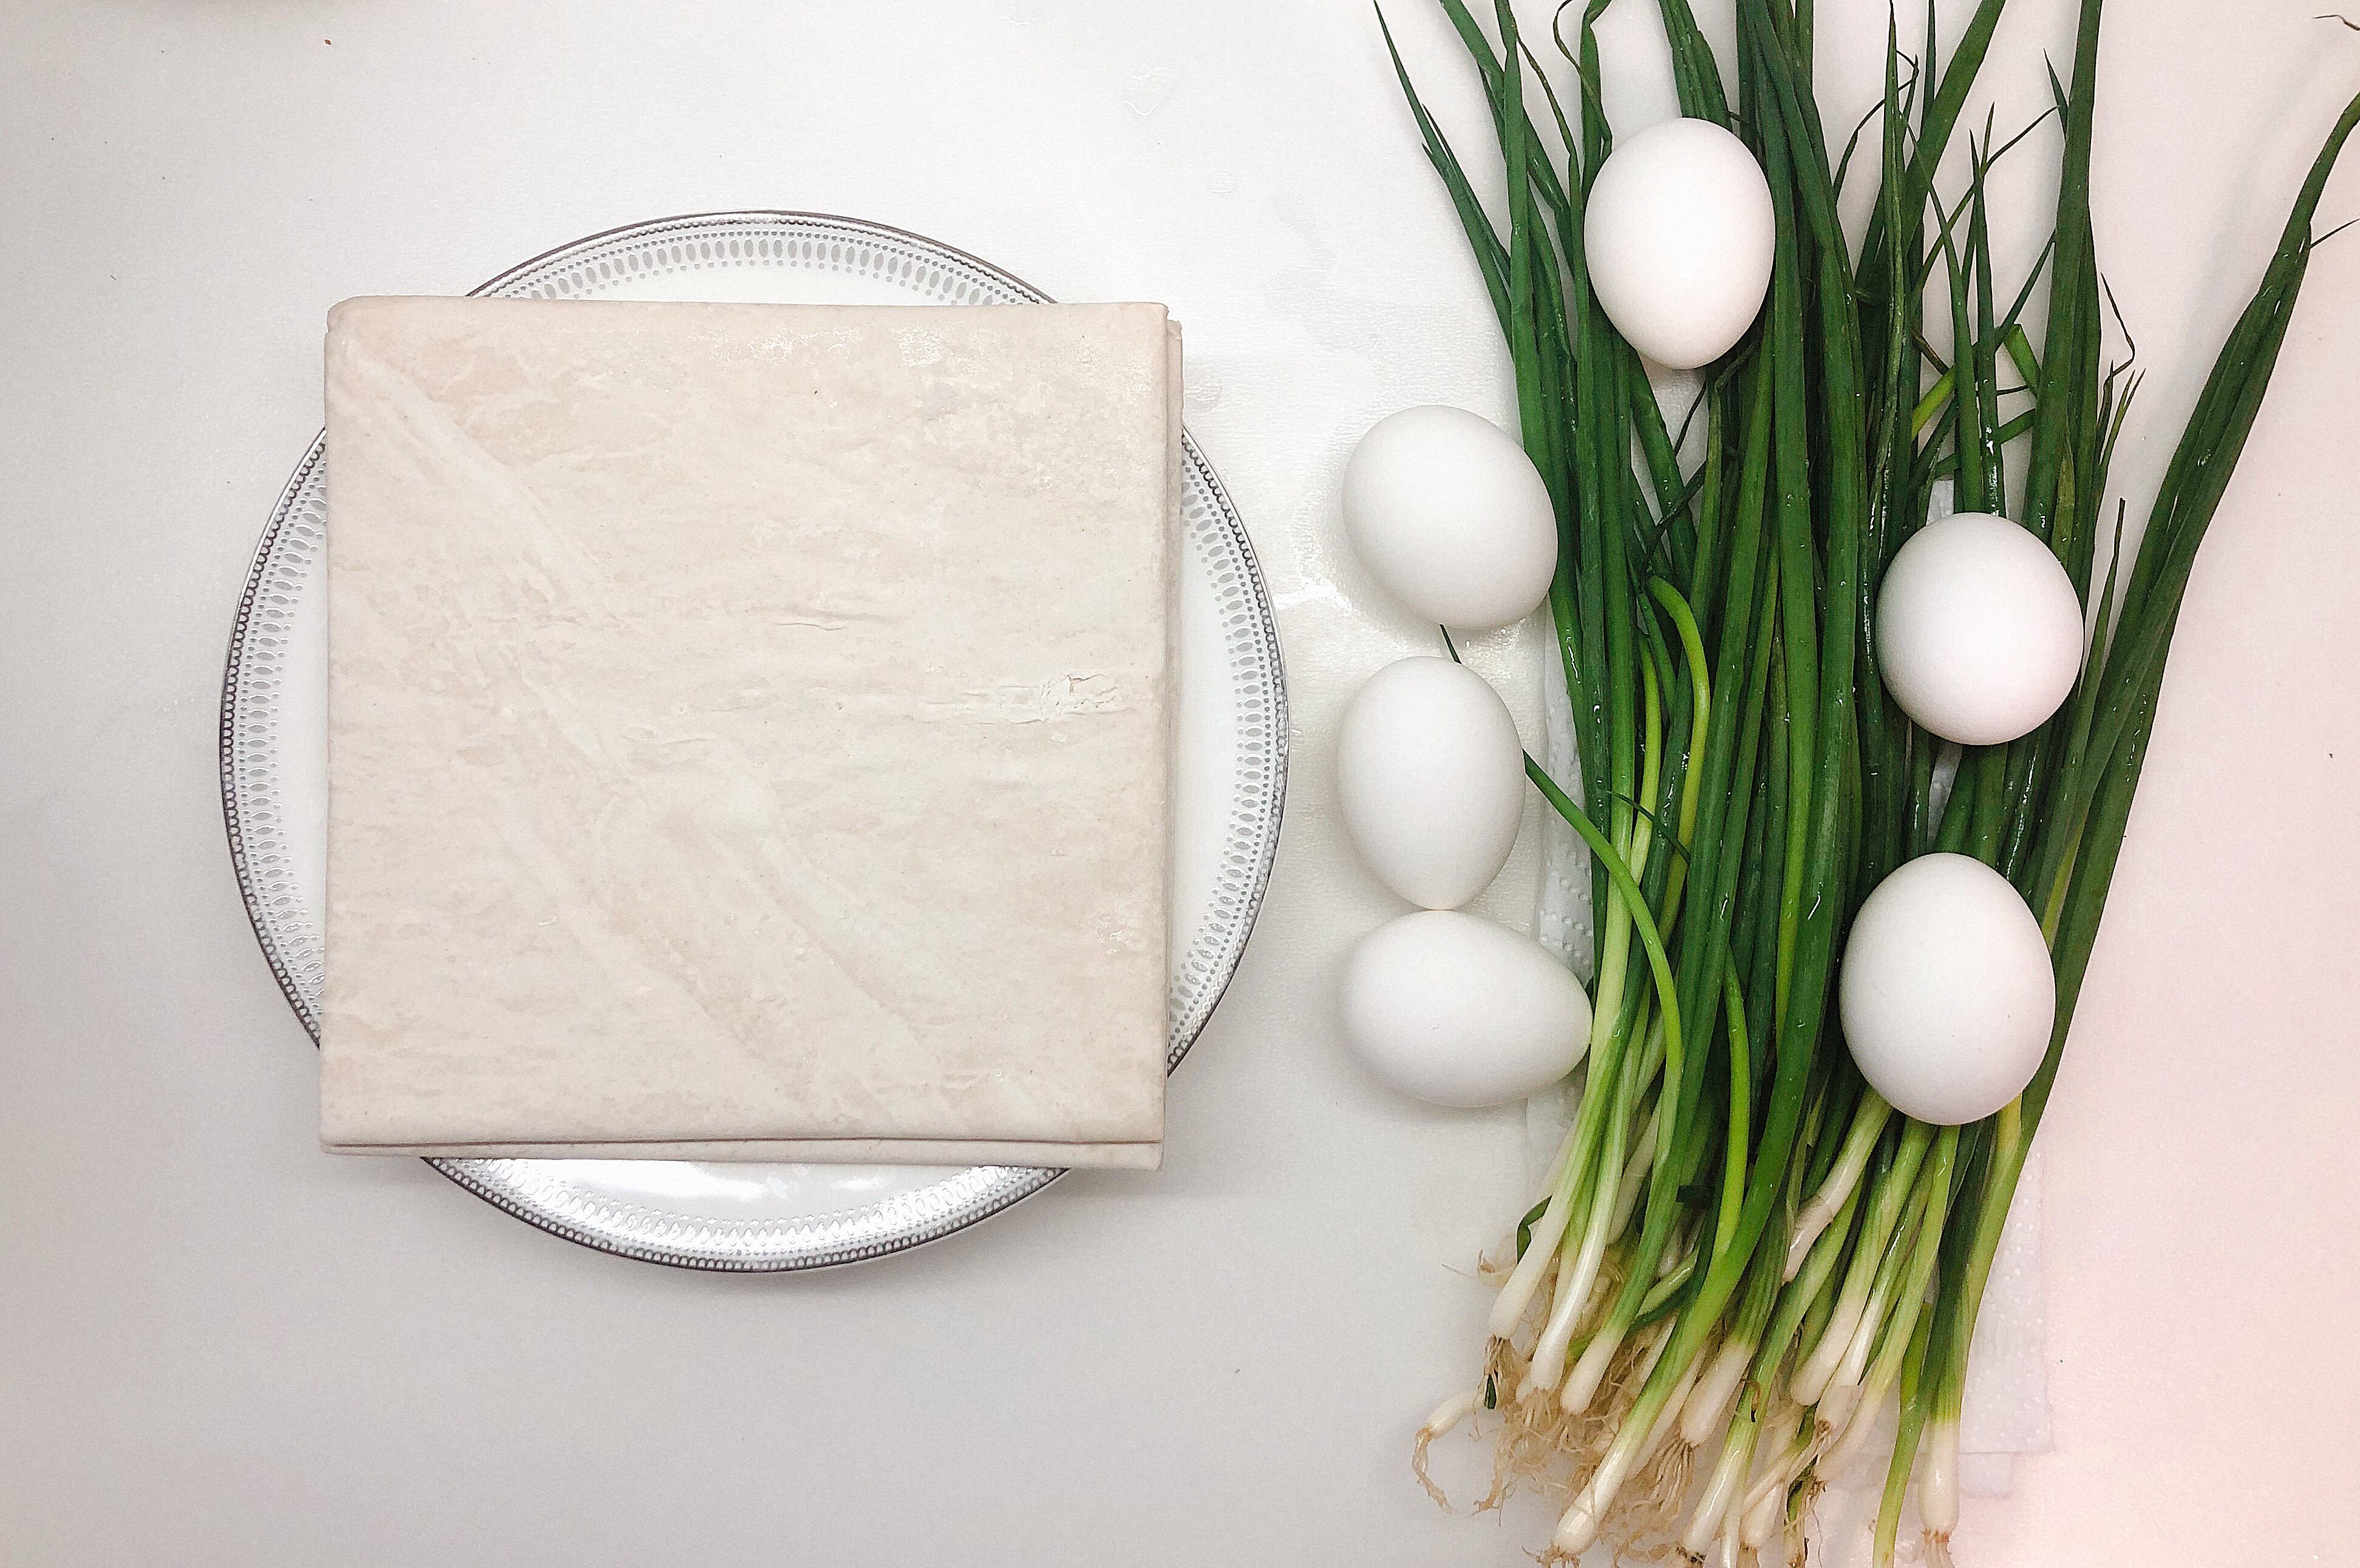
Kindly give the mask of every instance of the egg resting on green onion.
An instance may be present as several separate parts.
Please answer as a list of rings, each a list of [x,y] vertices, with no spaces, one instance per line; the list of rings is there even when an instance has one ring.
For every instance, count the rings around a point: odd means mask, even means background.
[[[1907,862],[1873,890],[1854,918],[1841,964],[1840,1014],[1846,1040],[1863,1076],[1896,1110],[1933,1125],[1960,1125],[1993,1115],[2021,1094],[2045,1057],[2056,1008],[2055,975],[2039,923],[2015,887],[1996,871],[1970,856],[1939,852]]]
[[[2016,522],[1989,513],[1960,513],[1925,525],[1897,551],[1878,589],[1876,657],[1885,685],[1903,710],[1924,729],[1961,745],[1988,746],[2012,741],[2038,727],[2060,707],[2078,678],[2084,649],[2082,607],[2066,570],[2048,546]]]
[[[1710,364],[1732,348],[1758,315],[1771,278],[1775,244],[1775,214],[1768,184],[1753,154],[1736,136],[1708,121],[1680,117],[1623,137],[1600,168],[1585,207],[1584,247],[1592,289],[1614,327],[1644,356],[1670,368],[1691,369]]]

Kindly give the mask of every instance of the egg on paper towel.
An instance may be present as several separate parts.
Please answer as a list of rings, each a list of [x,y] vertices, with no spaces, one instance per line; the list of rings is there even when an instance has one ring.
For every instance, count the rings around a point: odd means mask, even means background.
[[[1545,483],[1520,443],[1481,416],[1453,407],[1426,406],[1404,409],[1380,421],[1364,435],[1347,463],[1342,490],[1343,518],[1355,551],[1387,593],[1425,620],[1453,627],[1484,631],[1518,621],[1536,609],[1548,594],[1556,566],[1557,534],[1554,507]]]
[[[1424,910],[1398,916],[1364,938],[1346,958],[1338,1010],[1345,1040],[1356,1058],[1377,1078],[1399,1092],[1436,1105],[1469,1109],[1505,1104],[1529,1096],[1562,1078],[1580,1061],[1592,1017],[1586,993],[1570,971],[1536,942],[1483,919],[1457,911]]]
[[[1512,716],[1491,686],[1473,671],[1441,657],[1416,656],[1386,666],[1368,680],[1346,708],[1338,745],[1338,788],[1342,818],[1363,858],[1387,886],[1406,900],[1428,909],[1454,909],[1472,898],[1496,877],[1513,847],[1522,816],[1524,785],[1524,753]]]
[[[1775,243],[1775,214],[1767,181],[1750,150],[1736,136],[1707,121],[1679,117],[1621,139],[1598,171],[1585,209],[1584,248],[1592,289],[1614,327],[1644,356],[1670,368],[1691,369],[1711,364],[1736,344],[1758,315],[1771,278]]]

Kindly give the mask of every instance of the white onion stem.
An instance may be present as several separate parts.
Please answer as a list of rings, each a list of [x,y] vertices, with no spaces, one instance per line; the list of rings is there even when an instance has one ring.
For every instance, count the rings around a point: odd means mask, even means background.
[[[1562,1377],[1572,1336],[1598,1283],[1605,1251],[1618,1228],[1619,1188],[1633,1118],[1644,1085],[1638,1082],[1640,1062],[1627,1055],[1608,1115],[1603,1146],[1597,1157],[1598,1179],[1591,1183],[1590,1214],[1569,1274],[1560,1271],[1557,1297],[1533,1359],[1526,1388],[1551,1389]]]
[[[1757,1552],[1779,1533],[1783,1524],[1789,1480],[1759,1491],[1757,1497],[1748,1504],[1742,1521],[1741,1537],[1743,1547]]]
[[[1871,1355],[1884,1323],[1890,1302],[1886,1292],[1881,1290],[1872,1294],[1868,1309],[1863,1313],[1830,1380],[1830,1387],[1855,1387],[1861,1384],[1866,1373]]]
[[[1885,1403],[1885,1389],[1878,1388],[1864,1391],[1853,1409],[1841,1436],[1819,1467],[1822,1477],[1831,1481],[1841,1478],[1848,1473],[1866,1446],[1871,1432]]]
[[[1693,1446],[1702,1445],[1721,1425],[1737,1395],[1757,1346],[1732,1334],[1698,1380],[1682,1411],[1682,1436]]]
[[[1758,1549],[1777,1533],[1783,1520],[1786,1495],[1818,1450],[1816,1421],[1805,1421],[1788,1444],[1745,1496],[1740,1538],[1746,1548]]]
[[[1568,1413],[1579,1414],[1588,1409],[1622,1342],[1623,1333],[1620,1326],[1611,1321],[1600,1326],[1568,1376],[1560,1396],[1560,1407]]]
[[[1820,1233],[1835,1218],[1861,1178],[1890,1114],[1890,1106],[1873,1087],[1864,1091],[1839,1158],[1818,1191],[1797,1214],[1784,1265],[1783,1279],[1791,1281],[1799,1271],[1805,1258]]]
[[[1919,1485],[1919,1512],[1929,1535],[1946,1539],[1956,1529],[1960,1508],[1959,1478],[1960,1424],[1957,1416],[1937,1417],[1929,1425],[1926,1438],[1924,1466]]]
[[[1551,1540],[1555,1551],[1577,1557],[1596,1541],[1605,1511],[1610,1508],[1622,1483],[1635,1465],[1635,1454],[1619,1440],[1609,1451],[1595,1472],[1560,1519]]]
[[[1668,1346],[1672,1325],[1668,1320],[1650,1340],[1648,1347],[1633,1372],[1632,1386],[1643,1388]]]
[[[1583,1190],[1602,1185],[1604,1177],[1621,1171],[1622,1147],[1628,1134],[1629,1095],[1640,1085],[1632,1083],[1627,1045],[1617,1082],[1610,1086],[1594,1070],[1585,1089],[1583,1106],[1558,1160],[1562,1167],[1548,1205],[1532,1231],[1524,1251],[1493,1304],[1489,1325],[1493,1339],[1507,1339],[1514,1334],[1540,1285],[1551,1258],[1573,1221],[1585,1195],[1591,1197],[1590,1209],[1599,1207],[1597,1196]],[[1599,1138],[1597,1123],[1588,1124],[1593,1139],[1589,1153],[1579,1151],[1586,1116],[1594,1107],[1606,1137]],[[1595,1028],[1590,1049],[1593,1070],[1600,1062],[1601,1040]],[[1618,973],[1617,955],[1609,952],[1608,971]],[[1589,1181],[1594,1171],[1601,1179]]]
[[[1907,1217],[1896,1232],[1896,1248],[1907,1247],[1907,1264],[1892,1268],[1892,1279],[1881,1271],[1869,1323],[1883,1320],[1881,1338],[1864,1323],[1839,1374],[1838,1388],[1859,1388],[1849,1423],[1834,1423],[1843,1434],[1822,1472],[1832,1479],[1848,1471],[1866,1444],[1870,1427],[1899,1377],[1925,1303],[1925,1294],[1936,1268],[1959,1135],[1956,1128],[1945,1128],[1913,1194]],[[1875,1344],[1874,1361],[1869,1360],[1871,1343]]]
[[[1844,1373],[1852,1375],[1849,1382],[1840,1381],[1830,1398],[1856,1388],[1848,1421],[1829,1423],[1842,1434],[1821,1466],[1822,1475],[1831,1480],[1846,1475],[1866,1447],[1874,1423],[1900,1377],[1925,1306],[1925,1294],[1936,1268],[1959,1135],[1955,1128],[1945,1128],[1926,1170],[1906,1221],[1896,1233],[1896,1244],[1908,1243],[1907,1263],[1896,1281],[1879,1280],[1874,1317],[1884,1317],[1885,1302],[1894,1302],[1872,1362],[1863,1345],[1847,1353]],[[1862,1340],[1872,1337],[1863,1327]]]
[[[1588,1292],[1575,1293],[1574,1281],[1579,1265],[1578,1252],[1565,1252],[1560,1255],[1549,1316],[1534,1350],[1518,1397],[1555,1388],[1563,1373],[1571,1338]]]
[[[1679,1415],[1703,1362],[1703,1356],[1692,1357],[1657,1413],[1641,1447],[1639,1463],[1644,1464],[1652,1458],[1666,1438],[1677,1431]]]
[[[1514,1333],[1557,1249],[1570,1218],[1574,1203],[1575,1174],[1569,1170],[1562,1174],[1544,1213],[1533,1226],[1524,1251],[1493,1304],[1489,1325],[1492,1338],[1506,1339]]]
[[[1694,1230],[1692,1222],[1675,1222],[1677,1225],[1657,1258],[1655,1272],[1656,1279],[1660,1280],[1672,1275],[1687,1259],[1693,1249]]]
[[[1659,1098],[1650,1114],[1622,1173],[1611,1229],[1611,1235],[1621,1236],[1625,1230],[1650,1173],[1659,1129],[1661,1105]]]
[[[1420,1430],[1420,1435],[1428,1438],[1437,1438],[1448,1433],[1470,1416],[1481,1405],[1482,1392],[1480,1386],[1454,1396],[1441,1403],[1427,1419]]]
[[[1606,1248],[1611,1239],[1613,1197],[1612,1190],[1601,1190],[1592,1212],[1591,1222],[1582,1238],[1571,1280],[1577,1315],[1581,1307],[1586,1306],[1599,1278]],[[1568,1344],[1573,1320],[1568,1320],[1567,1329]]]
[[[1863,1389],[1859,1383],[1832,1385],[1813,1408],[1816,1420],[1827,1441],[1832,1441],[1845,1431],[1862,1399]]]
[[[1601,1521],[1612,1505],[1619,1488],[1644,1461],[1647,1443],[1666,1405],[1677,1400],[1651,1399],[1646,1389],[1671,1344],[1677,1319],[1666,1318],[1654,1334],[1648,1351],[1632,1375],[1632,1385],[1642,1392],[1585,1486],[1564,1513],[1552,1538],[1553,1549],[1563,1555],[1578,1556],[1596,1541]],[[1644,1418],[1649,1424],[1644,1432],[1633,1424]],[[1688,1366],[1693,1370],[1698,1358],[1692,1356]],[[1685,1386],[1686,1377],[1675,1380]]]
[[[1928,1168],[1915,1186],[1875,1278],[1865,1313],[1841,1359],[1836,1376],[1838,1381],[1858,1385],[1867,1374],[1871,1354],[1882,1345],[1887,1353],[1878,1358],[1897,1367],[1916,1316],[1916,1309],[1933,1264],[1943,1213],[1936,1199],[1935,1183],[1941,1182],[1945,1198],[1951,1160],[1944,1156]],[[1946,1152],[1955,1140],[1946,1130],[1943,1148]],[[1882,1333],[1889,1327],[1898,1327],[1898,1336]],[[1896,1303],[1908,1309],[1896,1313]]]
[[[1866,1303],[1864,1300],[1851,1300],[1848,1295],[1840,1299],[1817,1344],[1789,1377],[1789,1394],[1799,1405],[1818,1405],[1859,1325]]]
[[[1555,1552],[1577,1559],[1597,1541],[1599,1531],[1599,1515],[1591,1486],[1586,1485],[1561,1518],[1553,1533],[1551,1545]]]
[[[1732,1519],[1732,1504],[1742,1508],[1756,1429],[1752,1399],[1740,1410],[1722,1445],[1721,1452],[1680,1543],[1691,1558],[1700,1559],[1716,1536],[1732,1532],[1723,1527],[1742,1528],[1742,1518]]]
[[[1918,1217],[1924,1213],[1925,1187],[1916,1180],[1933,1133],[1922,1123],[1909,1123],[1895,1161],[1874,1195],[1833,1313],[1818,1341],[1797,1367],[1790,1384],[1796,1401],[1807,1405],[1819,1403],[1866,1319],[1872,1334],[1882,1323],[1895,1279],[1909,1251]]]
[[[1590,1407],[1628,1332],[1628,1314],[1612,1312],[1601,1323],[1565,1384],[1559,1403],[1568,1413],[1579,1414]],[[1658,1279],[1669,1275],[1688,1251],[1688,1234],[1685,1227],[1664,1250],[1655,1269]],[[1682,1383],[1683,1394],[1675,1396],[1671,1406],[1676,1414],[1688,1384]],[[1665,1340],[1660,1335],[1651,1355],[1660,1355]],[[1639,1380],[1644,1383],[1645,1375],[1643,1371]]]

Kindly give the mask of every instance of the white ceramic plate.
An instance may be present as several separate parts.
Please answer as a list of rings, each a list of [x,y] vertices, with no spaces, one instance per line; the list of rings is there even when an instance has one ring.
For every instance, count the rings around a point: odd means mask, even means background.
[[[1177,757],[1169,1063],[1175,1066],[1208,1019],[1238,963],[1269,878],[1284,800],[1287,736],[1285,695],[1273,610],[1244,528],[1210,467],[1190,440],[1185,443],[1185,567],[1181,580],[1181,713]],[[945,1236],[1041,1190],[1057,1170],[578,1160],[451,1160],[430,1161],[466,1190],[528,1222],[593,1248],[675,1266],[753,1272],[808,1269],[874,1258]],[[229,648],[221,718],[222,789],[231,855],[258,941],[293,1009],[315,1038],[323,963],[326,658],[322,552],[325,498],[322,442],[315,439],[274,510],[246,584]],[[1047,298],[1012,276],[937,242],[859,220],[801,212],[746,212],[663,219],[583,239],[518,266],[473,292],[514,297],[837,303],[1015,303]]]

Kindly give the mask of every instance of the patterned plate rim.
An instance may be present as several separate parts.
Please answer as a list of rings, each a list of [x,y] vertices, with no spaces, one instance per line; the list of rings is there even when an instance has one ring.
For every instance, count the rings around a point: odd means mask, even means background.
[[[591,1249],[642,1261],[705,1271],[770,1273],[826,1268],[903,1251],[966,1228],[1038,1192],[1064,1172],[1055,1169],[975,1166],[878,1204],[793,1220],[683,1221],[680,1228],[744,1234],[872,1218],[896,1207],[910,1211],[907,1223],[869,1239],[732,1256],[627,1237],[564,1207],[563,1199],[529,1191],[531,1160],[431,1160],[425,1161],[470,1193],[532,1225]],[[1243,637],[1268,674],[1268,711],[1255,727],[1262,742],[1260,759],[1240,765],[1258,772],[1266,798],[1257,821],[1227,824],[1251,831],[1250,875],[1192,1005],[1175,1018],[1166,1069],[1176,1068],[1225,995],[1259,916],[1275,858],[1285,797],[1288,754],[1288,698],[1273,608],[1250,538],[1219,478],[1184,429],[1184,455],[1189,478],[1203,490],[1244,579],[1251,615],[1226,633],[1233,648]],[[259,604],[283,528],[296,512],[324,456],[324,433],[315,438],[282,490],[249,565],[226,652],[218,738],[222,803],[229,852],[250,926],[281,992],[316,1045],[319,1024],[267,922],[252,862],[250,825],[238,785],[242,721],[250,711],[243,679]],[[622,244],[675,231],[688,234],[753,225],[792,224],[858,245],[882,244],[917,252],[947,273],[965,273],[1025,300],[1048,303],[1049,296],[1010,272],[930,237],[868,220],[794,210],[749,209],[672,216],[608,229],[558,246],[497,274],[470,294],[526,295]],[[599,1199],[606,1222],[630,1205]],[[661,1219],[653,1211],[637,1211],[638,1219]]]

